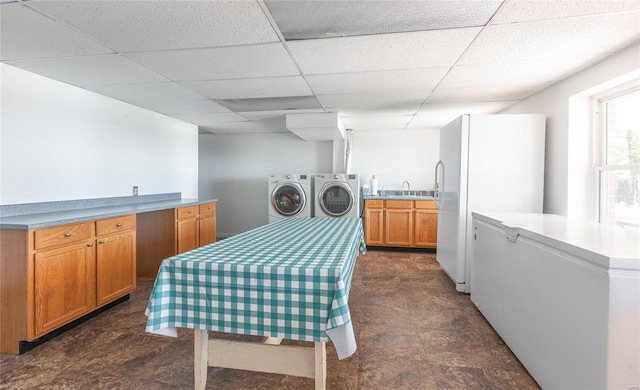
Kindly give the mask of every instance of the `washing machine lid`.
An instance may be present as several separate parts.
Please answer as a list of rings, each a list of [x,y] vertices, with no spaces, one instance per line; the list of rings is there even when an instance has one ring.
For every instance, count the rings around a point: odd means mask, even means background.
[[[344,216],[353,208],[355,200],[353,192],[348,184],[343,182],[328,182],[318,194],[320,206],[325,213],[331,216],[336,217]]]
[[[274,189],[271,196],[271,201],[275,211],[283,216],[295,216],[303,211],[307,202],[306,195],[302,187],[299,183],[291,182],[284,182],[277,185]]]

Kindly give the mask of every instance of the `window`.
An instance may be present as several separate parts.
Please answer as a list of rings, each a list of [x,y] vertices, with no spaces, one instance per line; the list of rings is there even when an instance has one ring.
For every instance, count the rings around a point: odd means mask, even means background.
[[[596,142],[596,180],[598,191],[598,210],[600,223],[621,226],[627,228],[640,230],[640,90],[637,81],[625,89],[609,95],[598,100],[600,128]]]

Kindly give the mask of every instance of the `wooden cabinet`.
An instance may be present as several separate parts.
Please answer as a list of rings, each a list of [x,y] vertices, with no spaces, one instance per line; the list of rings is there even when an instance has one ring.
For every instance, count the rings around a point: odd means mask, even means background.
[[[101,306],[121,297],[134,290],[136,286],[136,215],[129,215],[98,221],[96,223],[97,240],[96,251],[96,306]]]
[[[376,246],[433,248],[437,247],[437,222],[438,212],[433,201],[429,200],[401,200],[365,199],[365,241],[367,245]]]
[[[412,246],[413,242],[413,216],[412,201],[408,200],[385,200],[385,245],[390,246]]]
[[[199,206],[199,246],[202,246],[216,242],[216,203],[207,203]]]
[[[178,254],[215,242],[216,238],[216,203],[206,203],[206,204],[184,207],[176,209],[176,246]]]
[[[1,229],[0,281],[2,301],[0,311],[0,352],[18,354],[20,341],[32,341],[93,311],[97,308],[124,296],[135,289],[135,215],[71,224],[33,230]]]
[[[59,235],[60,227],[36,232],[36,242],[42,250],[37,250],[34,255],[33,293],[35,313],[32,313],[35,328],[32,333],[36,336],[45,334],[92,311],[95,307],[94,280],[95,271],[94,260],[93,227],[89,223],[70,227]],[[75,237],[72,232],[79,230],[83,233]],[[86,233],[90,233],[90,237],[83,237]],[[38,236],[42,236],[43,240],[39,240]]]
[[[365,202],[365,224],[364,228],[365,232],[365,243],[368,245],[384,245],[384,217],[383,200],[379,200],[367,199]]]
[[[414,201],[414,208],[415,221],[414,226],[414,246],[421,247],[435,248],[437,245],[437,231],[438,211],[435,205],[434,201]]]

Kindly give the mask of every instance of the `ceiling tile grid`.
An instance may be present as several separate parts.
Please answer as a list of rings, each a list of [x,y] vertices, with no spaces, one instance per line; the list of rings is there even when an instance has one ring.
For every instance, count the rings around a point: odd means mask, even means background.
[[[4,63],[202,126],[202,131],[227,134],[287,131],[284,118],[287,113],[338,112],[348,126],[360,130],[440,128],[461,113],[495,113],[625,48],[640,43],[640,0],[563,0],[337,1],[227,0],[213,1],[0,1],[0,60]]]

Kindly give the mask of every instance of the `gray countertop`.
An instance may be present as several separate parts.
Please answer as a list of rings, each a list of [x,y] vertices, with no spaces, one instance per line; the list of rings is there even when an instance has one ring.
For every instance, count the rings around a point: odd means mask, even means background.
[[[37,204],[38,212],[29,214],[0,216],[0,229],[12,229],[25,230],[105,218],[140,213],[163,210],[179,207],[202,204],[217,201],[217,199],[184,199],[180,197],[175,198],[158,200],[149,195],[148,201],[140,201],[136,199],[131,201],[127,199],[135,197],[122,197],[119,205],[109,201],[115,198],[103,198],[103,206],[99,206],[101,199],[92,200],[91,205],[96,207],[83,207],[83,201],[72,201],[41,203]],[[62,210],[57,205],[70,203],[77,202],[79,208]],[[2,207],[9,207],[27,209],[30,205],[11,205]],[[47,212],[47,205],[51,205],[51,212]],[[61,208],[69,208],[69,205]]]
[[[434,196],[427,196],[405,195],[385,195],[383,196],[380,195],[376,196],[364,196],[363,199],[368,200],[366,199],[391,200],[434,200]]]

